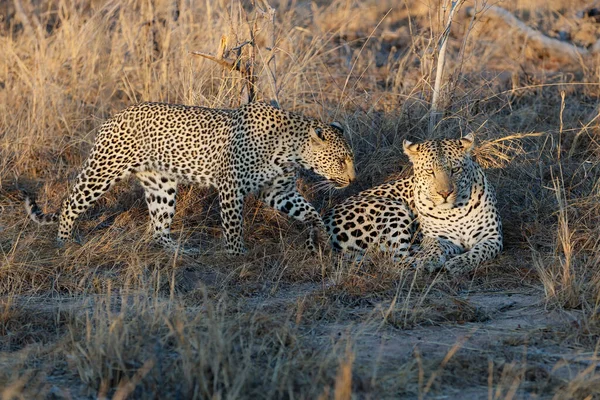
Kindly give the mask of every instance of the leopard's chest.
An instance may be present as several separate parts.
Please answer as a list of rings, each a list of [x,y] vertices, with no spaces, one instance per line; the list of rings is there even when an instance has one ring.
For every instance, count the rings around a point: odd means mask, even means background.
[[[465,249],[469,249],[475,245],[478,241],[482,231],[487,229],[487,225],[492,225],[495,220],[495,210],[494,206],[491,202],[489,193],[482,191],[480,197],[475,189],[474,194],[467,204],[461,207],[457,207],[449,210],[429,211],[418,216],[421,229],[425,235],[433,237],[443,238],[449,240]]]

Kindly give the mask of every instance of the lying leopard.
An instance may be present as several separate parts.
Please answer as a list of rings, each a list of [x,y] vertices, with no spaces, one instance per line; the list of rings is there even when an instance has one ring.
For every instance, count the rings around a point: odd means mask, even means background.
[[[323,218],[334,249],[363,254],[374,248],[390,254],[396,259],[407,257],[412,252],[417,224],[423,235],[416,252],[410,259],[432,271],[442,267],[452,273],[464,273],[497,256],[503,248],[501,221],[497,209],[495,192],[481,168],[472,158],[471,154],[474,144],[473,136],[469,135],[459,140],[434,140],[415,144],[405,140],[403,147],[413,165],[414,173],[411,177],[384,184],[362,192],[335,206]]]
[[[41,224],[59,222],[58,243],[62,243],[70,238],[76,218],[117,182],[132,174],[138,178],[145,191],[145,196],[153,226],[153,237],[169,249],[177,247],[170,234],[170,227],[175,211],[177,184],[181,182],[216,187],[220,196],[222,224],[228,253],[238,255],[245,253],[242,216],[244,199],[249,193],[255,193],[272,207],[310,225],[308,244],[309,250],[315,250],[315,239],[324,238],[325,229],[320,216],[311,204],[300,195],[296,187],[297,172],[301,168],[312,170],[328,179],[334,187],[344,188],[355,179],[352,151],[343,136],[343,130],[339,124],[326,125],[314,119],[256,102],[231,110],[212,109],[200,107],[158,103],[144,103],[127,108],[115,115],[101,126],[90,154],[63,204],[60,212],[45,215],[31,198],[26,198],[26,208],[31,220]]]

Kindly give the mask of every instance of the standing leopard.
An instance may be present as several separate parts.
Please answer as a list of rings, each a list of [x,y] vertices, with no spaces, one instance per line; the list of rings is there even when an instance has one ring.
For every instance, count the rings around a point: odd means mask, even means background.
[[[473,135],[456,140],[433,140],[415,144],[404,140],[403,148],[413,165],[414,172],[412,176],[363,191],[332,208],[323,218],[334,249],[361,254],[374,248],[392,255],[395,260],[408,257],[416,237],[415,232],[419,226],[423,237],[412,260],[418,265],[423,265],[432,271],[442,267],[454,274],[466,272],[499,254],[503,248],[501,221],[497,209],[495,192],[481,168],[473,159],[471,154],[474,146]]]
[[[332,186],[340,188],[347,186],[355,179],[353,154],[338,123],[327,125],[313,119],[256,102],[231,110],[224,110],[192,106],[158,103],[144,103],[127,108],[115,115],[101,126],[90,154],[62,206],[61,211],[53,214],[44,214],[30,197],[26,198],[26,210],[33,221],[42,224],[59,222],[58,241],[59,245],[71,237],[74,221],[114,184],[133,173],[138,178],[144,190],[152,224],[154,238],[168,248],[174,249],[176,245],[170,234],[170,227],[175,211],[177,183],[193,183],[217,188],[220,196],[221,214],[227,253],[237,256],[245,252],[242,217],[244,198],[253,192],[272,207],[310,225],[307,247],[314,251],[316,236],[326,237],[323,222],[315,209],[296,189],[297,172],[301,168],[309,169],[329,180]]]

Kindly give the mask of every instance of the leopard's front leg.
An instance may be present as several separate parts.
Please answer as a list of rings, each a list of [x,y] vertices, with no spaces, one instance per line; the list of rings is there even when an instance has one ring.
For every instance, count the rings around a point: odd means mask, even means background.
[[[451,259],[444,264],[444,267],[450,274],[457,275],[469,272],[477,267],[484,262],[497,256],[501,251],[503,246],[501,237],[497,236],[478,243],[466,252]]]
[[[319,244],[321,244],[328,248],[328,237],[326,233],[324,224],[319,214],[313,206],[297,191],[296,184],[296,173],[290,173],[275,179],[271,184],[260,191],[259,196],[261,199],[272,207],[292,217],[309,225],[309,233],[306,246],[311,252],[316,252]]]
[[[449,258],[454,255],[462,253],[462,249],[447,239],[438,238],[429,236],[424,236],[420,244],[420,250],[415,254],[413,258],[416,265],[426,268],[429,272],[433,272],[443,267]]]
[[[226,245],[226,250],[228,254],[236,256],[245,254],[246,250],[243,239],[243,217],[244,195],[240,189],[233,187],[222,187],[219,191],[221,211],[222,226],[223,226]]]

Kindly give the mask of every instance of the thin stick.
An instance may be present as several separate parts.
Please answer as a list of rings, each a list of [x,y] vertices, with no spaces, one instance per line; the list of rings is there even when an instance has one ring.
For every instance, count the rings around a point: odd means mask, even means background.
[[[565,107],[565,91],[561,89],[560,95],[561,93],[561,103],[559,117],[560,124],[559,127],[559,136],[557,154],[557,158],[560,163],[561,157],[561,148],[562,138],[564,126],[563,119],[563,115]]]
[[[241,72],[246,81],[242,91],[242,103],[246,104],[255,101],[256,97],[256,76],[254,72],[256,64],[256,46],[255,33],[257,32],[256,21],[252,25],[248,22],[250,41],[246,41],[251,45],[248,49],[248,58],[243,67],[245,69]],[[238,47],[240,47],[244,47],[244,43]],[[246,20],[248,21],[247,13],[246,15]]]
[[[250,33],[252,38],[231,49],[227,49],[227,40],[225,36],[222,37],[220,43],[216,56],[209,53],[198,51],[191,51],[190,54],[199,56],[215,62],[220,65],[229,70],[234,70],[240,72],[245,81],[244,87],[241,95],[243,104],[255,101],[256,93],[255,87],[256,83],[256,78],[254,74],[255,56],[254,45],[255,47],[254,35],[255,27],[250,27]],[[246,45],[250,45],[249,57],[247,61],[242,61],[242,50]],[[234,60],[227,57],[233,52],[236,55]]]
[[[440,95],[446,56],[447,41],[450,31],[453,17],[456,11],[463,4],[465,0],[455,0],[451,2],[451,6],[444,32],[441,34],[439,41],[439,50],[435,81],[431,107],[430,113],[429,130],[429,135],[432,135],[434,130],[443,111],[440,106]]]
[[[197,51],[191,51],[190,53],[194,55],[200,56],[215,62],[224,67],[230,69],[239,71],[239,63],[236,63],[232,61],[224,59],[225,58],[219,58],[218,56],[214,56],[208,53],[201,52]]]
[[[263,8],[257,6],[257,11],[261,16],[269,21],[268,29],[270,40],[269,46],[266,48],[269,52],[269,56],[266,64],[272,87],[273,94],[273,98],[271,101],[276,103],[276,106],[279,107],[278,92],[275,54],[276,44],[275,22],[276,10],[268,4],[267,0],[259,0]]]

